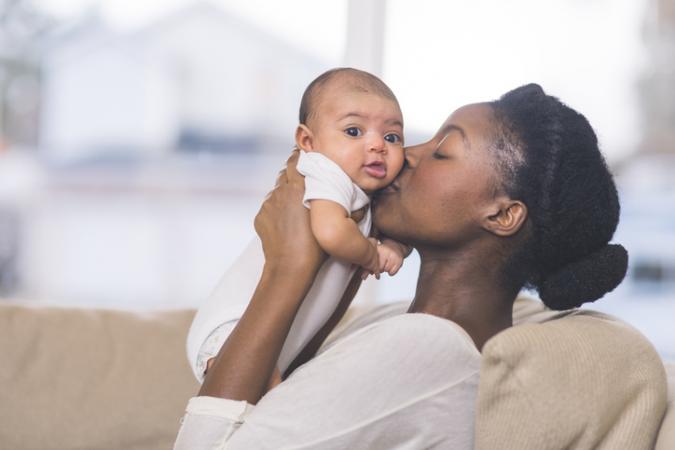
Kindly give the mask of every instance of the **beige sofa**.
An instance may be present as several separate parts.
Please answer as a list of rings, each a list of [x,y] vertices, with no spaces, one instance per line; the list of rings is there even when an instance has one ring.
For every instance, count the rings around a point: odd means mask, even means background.
[[[117,311],[25,306],[0,302],[0,384],[0,449],[170,449],[187,400],[198,388],[184,358],[184,341],[194,311],[182,310],[143,314]],[[476,425],[476,449],[639,448],[675,449],[675,415],[672,404],[675,390],[675,365],[667,364],[669,386],[667,394],[664,367],[649,343],[635,330],[607,316],[585,312],[557,313],[545,310],[539,302],[519,298],[514,309],[515,326],[492,339],[484,348]],[[352,320],[370,312],[351,310],[347,320]],[[669,409],[664,418],[667,396]]]

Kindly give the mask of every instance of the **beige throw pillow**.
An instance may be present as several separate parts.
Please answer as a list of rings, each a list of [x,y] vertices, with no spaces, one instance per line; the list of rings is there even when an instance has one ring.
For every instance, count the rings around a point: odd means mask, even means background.
[[[662,362],[650,342],[635,329],[612,317],[596,312],[579,310],[541,323],[527,323],[510,328],[492,338],[484,347],[477,411],[475,448],[479,450],[538,449],[629,449],[635,450],[652,448],[666,405],[666,379]]]
[[[670,362],[665,365],[668,378],[668,397],[667,412],[661,424],[661,426],[657,440],[655,450],[670,450],[675,449],[675,362]]]

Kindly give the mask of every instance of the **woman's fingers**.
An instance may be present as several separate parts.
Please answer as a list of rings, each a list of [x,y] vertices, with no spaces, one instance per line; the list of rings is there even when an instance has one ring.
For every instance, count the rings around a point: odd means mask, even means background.
[[[275,184],[275,188],[283,184],[287,184],[287,178],[286,169],[283,169],[278,173]]]
[[[304,183],[304,178],[297,170],[297,164],[300,156],[300,152],[296,147],[287,161],[285,175],[288,183]]]
[[[301,266],[313,270],[321,264],[325,256],[315,239],[311,231],[309,213],[303,204],[304,186],[304,178],[297,172],[296,167],[300,152],[295,149],[288,159],[286,168],[279,173],[276,186],[266,197],[254,221],[254,227],[261,239],[265,256],[266,263]]]
[[[285,167],[278,172],[275,184],[275,188],[282,185],[288,183],[288,167],[291,166],[293,170],[292,171],[294,174],[297,173],[297,162],[299,158],[299,150],[296,148],[294,148],[290,156],[287,160]]]

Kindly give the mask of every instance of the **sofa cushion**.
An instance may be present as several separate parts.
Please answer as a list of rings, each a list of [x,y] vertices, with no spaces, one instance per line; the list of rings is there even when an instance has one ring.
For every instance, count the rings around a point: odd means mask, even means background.
[[[0,308],[0,353],[3,359],[0,369],[0,441],[4,449],[171,449],[187,400],[198,388],[185,358],[185,339],[194,311],[186,310],[147,314],[120,311],[45,307],[31,307],[2,304]]]
[[[484,347],[476,419],[476,449],[555,449],[559,448],[582,449],[622,448],[639,449],[652,448],[666,407],[666,380],[662,362],[652,345],[637,330],[618,320],[604,314],[583,310],[578,310],[561,315],[551,315],[542,323],[527,323],[509,328],[490,339]]]

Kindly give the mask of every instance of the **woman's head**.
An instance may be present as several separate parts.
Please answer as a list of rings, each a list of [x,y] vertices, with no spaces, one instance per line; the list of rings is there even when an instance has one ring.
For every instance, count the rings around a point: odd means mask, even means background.
[[[527,85],[511,91],[493,102],[467,106],[454,112],[432,140],[408,151],[408,168],[403,170],[393,189],[381,197],[375,207],[375,222],[383,231],[419,247],[431,246],[455,249],[481,248],[488,265],[499,265],[505,283],[515,289],[524,286],[537,289],[543,301],[552,308],[564,309],[597,299],[617,286],[624,277],[628,256],[622,246],[607,245],[618,225],[619,203],[613,179],[598,148],[596,136],[586,118],[547,94],[537,85]]]

